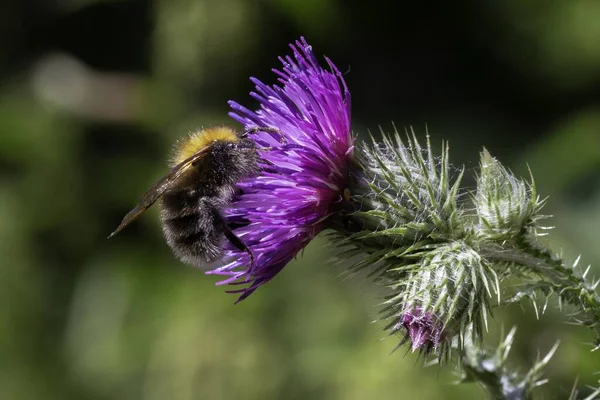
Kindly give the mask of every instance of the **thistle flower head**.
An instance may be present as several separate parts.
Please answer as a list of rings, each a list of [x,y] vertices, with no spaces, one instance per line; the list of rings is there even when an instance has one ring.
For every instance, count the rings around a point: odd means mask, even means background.
[[[240,184],[241,193],[226,211],[226,221],[255,255],[255,264],[251,268],[248,256],[231,247],[226,250],[227,264],[209,272],[228,277],[220,283],[240,284],[246,287],[233,291],[241,293],[240,300],[274,277],[323,228],[325,220],[332,214],[335,204],[340,201],[348,180],[348,158],[353,148],[350,130],[350,94],[339,70],[326,58],[330,70],[321,68],[311,48],[303,38],[292,45],[293,57],[280,58],[284,68],[274,71],[281,85],[267,85],[254,78],[255,90],[250,95],[260,103],[258,111],[252,111],[235,102],[230,102],[232,117],[246,127],[263,126],[278,128],[282,136],[272,133],[259,133],[253,137],[257,144],[267,149],[260,153],[269,165],[260,176],[248,180]]]

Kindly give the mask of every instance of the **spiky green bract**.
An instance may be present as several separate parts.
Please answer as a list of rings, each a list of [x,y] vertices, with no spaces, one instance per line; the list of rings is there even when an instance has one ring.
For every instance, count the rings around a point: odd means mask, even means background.
[[[545,202],[537,196],[533,179],[531,185],[513,175],[484,149],[481,154],[480,169],[474,201],[479,221],[477,231],[480,235],[492,239],[501,240],[513,238],[521,234],[524,229],[535,226],[537,220],[543,217],[538,214]]]
[[[462,354],[462,363],[463,371],[462,382],[478,382],[492,400],[528,400],[533,398],[533,389],[547,382],[547,380],[542,379],[542,370],[548,363],[558,347],[558,343],[549,351],[545,357],[536,361],[531,369],[524,375],[515,372],[511,372],[507,366],[507,359],[514,340],[516,330],[514,327],[504,340],[494,352],[485,351],[478,346],[467,343],[465,350]]]
[[[462,170],[452,185],[451,169],[448,160],[448,145],[443,143],[441,157],[435,157],[428,136],[426,145],[423,149],[414,135],[407,135],[406,145],[396,131],[392,138],[382,133],[383,137],[382,144],[373,140],[372,145],[363,146],[359,161],[364,174],[358,185],[351,189],[351,194],[362,207],[355,215],[362,218],[367,227],[378,232],[372,236],[382,240],[391,240],[395,242],[399,239],[409,244],[424,238],[460,236],[462,231],[459,223],[460,211],[457,205]]]
[[[470,326],[481,338],[488,306],[488,298],[497,286],[494,273],[468,242],[471,233],[470,218],[459,204],[462,171],[453,170],[448,161],[448,146],[443,144],[440,156],[435,156],[428,137],[425,148],[421,146],[414,135],[408,135],[404,142],[396,131],[393,137],[384,136],[380,144],[374,140],[356,151],[358,165],[352,178],[350,211],[337,229],[342,233],[345,258],[361,254],[362,258],[354,264],[353,271],[366,269],[391,291],[383,304],[383,317],[388,323],[387,328],[390,333],[405,331],[405,339],[410,339],[413,349],[428,351],[435,349],[439,355],[447,355],[448,344],[453,337],[461,338]]]
[[[344,255],[348,257],[365,253],[369,254],[354,265],[354,270],[368,268],[374,274],[406,263],[413,264],[414,260],[406,256],[424,250],[438,243],[444,243],[451,239],[460,239],[465,235],[464,226],[461,222],[462,209],[458,205],[461,170],[453,181],[448,158],[448,146],[443,144],[441,156],[435,157],[428,137],[426,147],[422,148],[414,135],[407,136],[406,145],[397,132],[391,138],[382,132],[383,140],[379,144],[374,138],[370,144],[363,144],[356,151],[356,168],[352,171],[350,212],[345,217],[340,229],[350,247]]]

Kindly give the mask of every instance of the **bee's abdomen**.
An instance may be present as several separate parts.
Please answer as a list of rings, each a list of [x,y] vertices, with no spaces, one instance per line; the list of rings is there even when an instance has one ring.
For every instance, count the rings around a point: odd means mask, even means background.
[[[163,230],[167,242],[175,254],[181,261],[198,267],[203,266],[216,260],[222,255],[223,225],[219,211],[225,199],[217,197],[207,197],[195,196],[191,190],[185,190],[175,193],[170,193],[163,196],[161,216]]]

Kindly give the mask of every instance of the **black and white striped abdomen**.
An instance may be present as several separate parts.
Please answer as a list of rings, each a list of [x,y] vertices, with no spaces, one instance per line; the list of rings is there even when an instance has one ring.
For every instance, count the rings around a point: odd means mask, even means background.
[[[220,213],[222,208],[229,200],[226,193],[216,196],[207,196],[198,189],[194,188],[185,188],[175,192],[167,193],[162,197],[161,217],[162,227],[167,243],[173,251],[177,258],[183,262],[197,267],[201,267],[213,262],[222,256],[222,245],[224,238],[224,223]]]

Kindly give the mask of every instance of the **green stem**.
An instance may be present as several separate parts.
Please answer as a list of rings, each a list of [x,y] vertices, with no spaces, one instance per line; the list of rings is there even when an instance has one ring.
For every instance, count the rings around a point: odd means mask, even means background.
[[[529,371],[525,374],[519,374],[507,368],[507,359],[515,337],[516,328],[513,328],[506,337],[493,352],[483,349],[477,342],[469,341],[465,342],[465,347],[461,355],[461,362],[463,369],[463,382],[477,382],[487,393],[492,400],[529,400],[533,398],[532,390],[544,383],[542,379],[542,371],[557,349],[558,343],[553,347],[543,359],[538,359]]]
[[[526,268],[540,276],[550,287],[552,291],[556,292],[561,300],[577,308],[580,312],[578,319],[583,325],[593,330],[596,336],[594,351],[600,348],[600,296],[596,290],[595,284],[589,282],[572,267],[566,264],[564,260],[556,256],[546,249],[535,243],[523,240],[515,246],[508,247],[495,244],[486,245],[482,249],[482,255],[491,262],[506,262],[519,265]]]
[[[528,400],[532,398],[531,392],[526,387],[523,383],[518,381],[514,376],[507,375],[503,369],[498,367],[492,354],[485,352],[478,348],[476,352],[472,357],[463,356],[462,361],[462,365],[465,376],[464,381],[476,381],[492,400]]]

